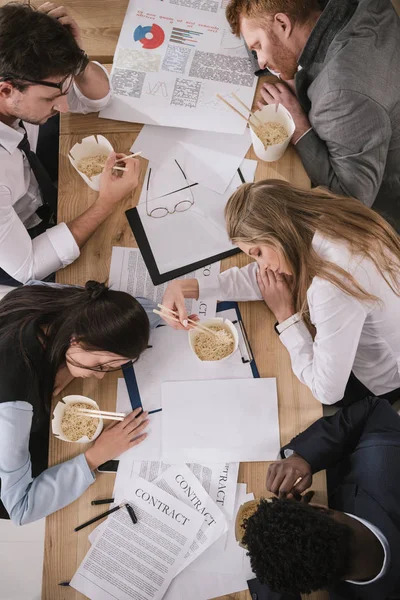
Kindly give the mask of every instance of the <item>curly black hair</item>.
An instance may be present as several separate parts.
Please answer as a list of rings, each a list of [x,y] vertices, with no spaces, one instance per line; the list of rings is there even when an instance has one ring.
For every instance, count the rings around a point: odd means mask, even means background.
[[[243,522],[244,534],[242,542],[247,548],[251,563],[251,568],[261,582],[267,584],[272,591],[308,594],[315,590],[331,588],[343,579],[350,566],[350,544],[353,533],[350,527],[335,520],[329,515],[329,509],[326,511],[291,500],[279,500],[275,498],[271,503],[261,498],[257,511]]]

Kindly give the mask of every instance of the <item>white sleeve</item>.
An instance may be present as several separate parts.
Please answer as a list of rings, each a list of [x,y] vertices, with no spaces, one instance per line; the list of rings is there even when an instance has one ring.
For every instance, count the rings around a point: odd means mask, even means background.
[[[290,353],[292,368],[299,380],[310,388],[315,398],[324,404],[333,404],[342,399],[353,365],[361,334],[367,314],[366,308],[362,302],[348,295],[329,282],[320,280],[310,287],[308,299],[311,319],[316,328],[316,335],[314,341],[305,324],[301,321],[289,327],[280,335],[280,339]]]
[[[258,268],[258,264],[254,262],[240,269],[236,267],[226,270],[218,276],[217,287],[210,285],[206,282],[199,283],[199,297],[204,297],[211,294],[216,295],[218,300],[222,301],[226,300],[237,301],[255,301],[263,299],[257,282],[256,275]]]
[[[10,190],[4,186],[0,186],[0,267],[9,275],[18,281],[25,283],[32,279],[41,279],[73,262],[80,254],[79,248],[71,232],[65,223],[58,224],[32,240],[27,230],[15,211],[12,205]]]
[[[109,82],[109,92],[104,98],[96,99],[96,100],[88,98],[83,94],[76,83],[74,81],[68,94],[68,103],[70,112],[77,113],[86,114],[99,111],[105,108],[111,100],[112,92],[111,84],[108,72],[101,64],[96,61],[91,61],[100,67],[106,75]]]
[[[66,506],[76,500],[96,480],[87,463],[85,456],[81,454],[70,460],[47,469],[33,479],[29,449],[29,442],[32,418],[32,408],[26,401],[0,403],[0,463],[1,499],[12,521],[18,525],[22,525],[42,518]]]

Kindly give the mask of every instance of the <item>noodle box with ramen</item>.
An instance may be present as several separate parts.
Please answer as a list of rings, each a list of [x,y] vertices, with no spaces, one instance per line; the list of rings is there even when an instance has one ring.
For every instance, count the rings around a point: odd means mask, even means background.
[[[249,128],[255,153],[260,160],[270,162],[279,160],[283,155],[287,148],[295,130],[295,124],[291,115],[282,104],[271,104],[263,107],[262,110],[255,111],[254,115],[263,123],[277,123],[283,126],[287,133],[287,137],[283,142],[265,147],[263,143],[257,136],[253,128]],[[253,116],[249,119],[256,130],[258,123]]]
[[[228,360],[238,349],[239,341],[238,332],[234,325],[230,320],[218,317],[200,321],[200,324],[207,327],[214,327],[220,329],[224,329],[233,337],[233,346],[231,351],[226,355],[221,358],[207,360],[206,358],[201,358],[196,351],[196,342],[198,337],[203,333],[197,329],[190,329],[188,335],[189,341],[189,345],[198,360],[206,364],[215,364],[215,362],[220,362]],[[218,340],[213,340],[213,334],[208,334],[205,339],[205,344],[208,340],[211,345],[210,350],[216,350],[215,344],[218,344]],[[207,351],[207,347],[203,350]]]
[[[96,191],[99,191],[101,173],[90,177],[78,169],[79,163],[82,159],[103,155],[108,157],[113,150],[113,148],[109,141],[104,136],[100,135],[95,136],[93,135],[84,138],[73,146],[70,151],[68,157],[72,165],[90,188]]]
[[[82,423],[87,423],[93,427],[94,427],[96,421],[98,421],[96,428],[91,436],[86,435],[82,435],[77,439],[70,439],[65,433],[65,420],[64,420],[66,409],[75,404],[82,404],[86,405],[88,409],[100,410],[98,404],[93,400],[87,397],[79,395],[68,395],[58,402],[53,412],[52,429],[54,435],[59,439],[67,442],[78,443],[88,443],[94,441],[100,434],[103,428],[103,420],[100,418],[86,417],[83,415],[74,414],[72,418],[76,419],[77,427],[82,427]]]

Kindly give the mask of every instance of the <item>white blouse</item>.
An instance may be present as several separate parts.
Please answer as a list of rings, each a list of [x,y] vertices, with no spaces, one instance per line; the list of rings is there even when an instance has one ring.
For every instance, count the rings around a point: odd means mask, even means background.
[[[316,232],[312,244],[319,256],[334,263],[349,272],[366,291],[380,298],[381,303],[361,301],[348,295],[331,283],[318,277],[314,277],[307,293],[311,321],[317,330],[314,341],[303,321],[288,327],[279,337],[290,354],[293,371],[302,383],[306,384],[318,400],[325,404],[333,404],[342,399],[351,371],[374,395],[382,395],[400,387],[400,298],[390,288],[370,260],[353,254],[345,243],[328,239]],[[241,269],[232,268],[219,275],[218,290],[212,290],[219,300],[255,301],[263,299],[256,280],[258,264],[253,263]],[[211,286],[202,284],[200,292],[202,296],[211,291]]]

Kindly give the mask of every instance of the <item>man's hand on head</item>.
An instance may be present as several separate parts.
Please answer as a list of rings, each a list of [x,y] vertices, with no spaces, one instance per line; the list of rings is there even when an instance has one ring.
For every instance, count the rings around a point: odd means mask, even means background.
[[[262,101],[257,103],[260,111],[264,105],[277,104],[281,104],[290,112],[295,124],[295,130],[291,140],[292,144],[295,144],[303,134],[311,128],[311,125],[306,114],[300,104],[296,96],[286,84],[280,82],[275,84],[271,83],[267,83],[262,86],[261,91]]]
[[[58,20],[61,24],[70,28],[71,32],[80,48],[83,49],[82,40],[80,29],[78,25],[74,19],[70,16],[67,9],[63,6],[59,6],[51,2],[46,2],[40,6],[38,10]]]
[[[294,453],[290,457],[273,463],[269,466],[267,474],[266,485],[267,490],[271,492],[280,498],[284,498],[288,497],[292,498],[302,493],[310,487],[312,483],[312,473],[310,465],[298,454]]]

